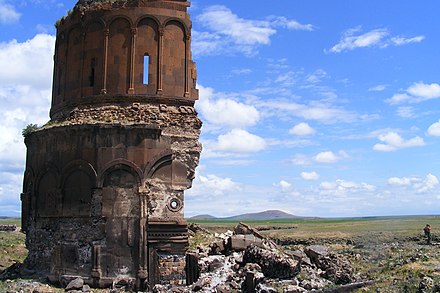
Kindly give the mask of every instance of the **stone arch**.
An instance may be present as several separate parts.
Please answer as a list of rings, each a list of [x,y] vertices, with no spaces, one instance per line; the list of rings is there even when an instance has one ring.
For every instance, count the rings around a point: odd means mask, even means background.
[[[105,164],[99,173],[98,179],[98,187],[102,188],[105,184],[105,180],[108,176],[108,174],[116,170],[123,170],[133,174],[133,175],[136,179],[137,184],[140,185],[141,179],[142,177],[143,179],[143,173],[142,171],[137,165],[130,161],[123,159],[117,159]]]
[[[135,58],[135,67],[134,76],[135,92],[141,94],[155,94],[156,92],[158,76],[159,48],[159,26],[157,21],[154,17],[144,17],[139,19],[137,23],[137,28]],[[148,72],[148,82],[144,84],[145,77],[143,76],[144,72]],[[144,64],[145,56],[148,56],[149,64]],[[144,66],[148,66],[148,70],[145,70]]]
[[[66,217],[89,217],[91,212],[92,196],[93,191],[96,187],[96,181],[97,175],[92,165],[82,160],[70,162],[63,170],[61,182],[62,202],[62,215]]]
[[[181,19],[172,17],[167,19],[163,22],[163,27],[165,27],[171,22],[176,22],[180,24],[184,29],[185,36],[190,30],[187,26]]]
[[[175,189],[181,190],[188,188],[187,177],[187,167],[181,162],[173,158],[172,154],[166,154],[155,161],[149,168],[146,178],[147,180],[149,179],[158,180],[170,184]]]
[[[107,234],[105,249],[112,253],[107,253],[105,261],[108,269],[103,273],[108,277],[116,277],[120,274],[121,268],[125,270],[127,274],[131,275],[135,274],[138,267],[139,257],[138,250],[135,248],[139,241],[138,236],[135,232],[139,230],[140,205],[139,190],[140,180],[142,173],[134,164],[124,160],[117,160],[104,169],[100,181],[102,188],[102,216],[105,220],[105,227]]]
[[[106,84],[108,94],[125,94],[128,92],[130,80],[130,71],[132,35],[132,28],[131,21],[125,17],[119,16],[112,20],[109,26],[108,58],[107,62],[108,66],[107,86]]]
[[[98,95],[103,87],[102,80],[104,62],[103,58],[104,54],[104,31],[105,25],[101,19],[96,20],[98,21],[91,21],[85,26],[84,49],[82,68],[82,96]]]
[[[184,25],[182,22],[175,20],[168,21],[164,27],[163,46],[162,50],[163,54],[162,74],[163,78],[163,86],[162,86],[164,95],[175,97],[182,97],[185,95],[186,85],[186,61],[187,56],[186,49],[186,30]]]
[[[60,200],[59,189],[59,173],[57,169],[51,165],[47,165],[45,170],[40,173],[36,181],[37,183],[35,187],[36,209],[36,217],[57,217],[60,213],[60,208],[59,204]]]

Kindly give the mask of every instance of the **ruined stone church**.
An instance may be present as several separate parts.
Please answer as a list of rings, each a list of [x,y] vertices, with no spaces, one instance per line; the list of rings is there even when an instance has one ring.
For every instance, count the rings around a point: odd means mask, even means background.
[[[187,226],[183,212],[185,190],[191,187],[201,150],[199,139],[201,123],[193,106],[199,95],[196,86],[196,68],[191,56],[191,22],[187,9],[190,4],[185,0],[79,0],[70,13],[56,23],[57,31],[54,60],[53,91],[49,122],[42,128],[26,136],[27,155],[22,198],[22,227],[26,234],[26,245],[29,251],[25,265],[48,276],[51,281],[80,277],[94,287],[105,287],[121,282],[130,283],[137,288],[144,289],[155,284],[185,284],[185,254],[188,244]]]

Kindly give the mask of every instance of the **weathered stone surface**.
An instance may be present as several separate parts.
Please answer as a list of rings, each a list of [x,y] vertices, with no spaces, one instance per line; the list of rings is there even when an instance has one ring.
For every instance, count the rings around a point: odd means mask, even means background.
[[[323,271],[322,276],[336,284],[346,284],[351,283],[356,281],[354,274],[354,270],[350,263],[346,259],[339,255],[333,254],[329,252],[327,247],[323,246],[310,246],[305,249],[305,253],[309,256],[311,260],[317,267]]]
[[[253,235],[232,235],[228,240],[227,247],[229,250],[238,251],[242,251],[247,249],[250,245],[263,246],[263,240],[260,238],[258,238]]]
[[[241,222],[235,226],[234,229],[234,234],[237,235],[253,235],[258,238],[263,239],[265,238],[254,228],[242,222]]]
[[[65,289],[66,291],[73,290],[81,290],[83,289],[84,281],[82,278],[77,278],[69,282]]]
[[[301,271],[300,262],[293,259],[284,254],[279,251],[273,251],[266,249],[253,245],[249,246],[244,253],[243,262],[246,263],[255,263],[261,265],[262,271],[266,277],[277,278],[283,279],[284,278],[291,278],[295,276]]]

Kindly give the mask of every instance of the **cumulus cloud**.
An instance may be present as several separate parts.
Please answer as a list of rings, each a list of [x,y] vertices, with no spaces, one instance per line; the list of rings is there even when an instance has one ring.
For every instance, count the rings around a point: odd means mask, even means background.
[[[309,24],[302,24],[294,20],[291,20],[284,17],[278,17],[274,16],[264,20],[254,20],[242,18],[235,14],[227,7],[221,5],[209,6],[208,8],[195,18],[208,32],[193,31],[193,53],[196,55],[203,55],[224,54],[224,49],[227,45],[229,52],[236,51],[250,56],[256,53],[256,48],[260,45],[268,45],[272,36],[277,33],[277,28],[284,28],[292,30],[313,30],[313,26]]]
[[[321,163],[335,163],[345,158],[348,158],[348,154],[346,152],[342,151],[341,151],[337,154],[336,154],[331,151],[324,151],[326,152],[321,152],[317,154],[314,158],[315,161]]]
[[[233,191],[240,190],[240,185],[232,180],[231,178],[224,178],[213,174],[203,175],[197,173],[191,189],[186,192],[189,197],[200,196],[208,197],[213,195],[218,196],[223,195],[228,192]]]
[[[437,122],[432,124],[428,129],[428,134],[431,136],[440,136],[440,120]]]
[[[423,102],[429,100],[436,99],[440,98],[440,84],[437,83],[427,84],[423,82],[416,82],[411,85],[404,93],[398,93],[394,94],[391,98],[385,100],[385,102],[391,105],[396,105],[404,103],[418,103]]]
[[[280,182],[272,184],[276,187],[279,187],[280,188],[282,192],[287,192],[291,190],[292,186],[292,184],[284,180],[281,180]]]
[[[0,43],[0,65],[2,69],[0,72],[0,80],[3,85],[24,85],[31,86],[35,88],[44,89],[51,87],[53,64],[53,57],[55,37],[47,34],[38,34],[33,38],[21,43],[15,40]]]
[[[196,103],[196,107],[205,121],[216,126],[234,128],[243,128],[255,125],[260,120],[260,115],[257,109],[253,106],[245,104],[223,96],[221,93],[217,93],[211,88],[198,85],[200,92],[201,99]]]
[[[203,154],[204,158],[224,157],[243,156],[258,152],[266,149],[267,145],[266,141],[262,138],[256,135],[250,133],[244,130],[238,129],[234,129],[224,134],[219,135],[216,141],[209,140],[203,142],[204,147]]]
[[[21,16],[21,14],[16,11],[15,7],[3,1],[0,1],[0,23],[5,24],[14,23],[18,22]]]
[[[407,186],[411,185],[412,181],[416,180],[413,178],[404,177],[402,178],[396,177],[392,177],[388,179],[388,183],[389,185],[398,186]]]
[[[330,182],[326,181],[319,184],[320,194],[324,195],[345,196],[350,194],[361,193],[371,193],[376,190],[376,186],[362,182],[363,183],[352,182],[354,181],[347,181],[342,179],[338,179],[334,182]]]
[[[12,207],[19,207],[19,195],[21,188],[23,169],[26,151],[21,133],[23,128],[29,123],[43,125],[47,120],[51,97],[51,89],[54,37],[46,34],[40,34],[29,40],[22,42],[13,41],[0,43],[0,89],[0,117],[1,123],[0,130],[2,137],[0,141],[0,168],[1,178],[9,178],[7,182],[1,182],[0,206],[10,210],[0,211],[4,214],[11,215]]]
[[[392,177],[388,179],[388,184],[393,186],[400,187],[409,187],[413,189],[419,193],[423,193],[431,191],[436,189],[440,184],[439,180],[435,175],[431,174],[427,174],[425,178],[417,177],[401,177],[403,178],[396,177]]]
[[[315,129],[312,128],[308,123],[302,122],[301,122],[289,130],[289,133],[295,135],[301,136],[305,136],[312,135],[316,133]]]
[[[382,143],[375,144],[373,148],[374,150],[379,151],[386,152],[390,152],[405,148],[424,146],[425,144],[423,138],[417,136],[408,140],[403,139],[398,133],[392,131],[379,135],[378,138]]]
[[[334,53],[340,53],[344,51],[348,51],[353,50],[359,48],[374,47],[385,48],[390,45],[399,46],[407,44],[421,42],[424,38],[424,36],[419,36],[408,38],[403,37],[391,36],[389,30],[384,28],[375,29],[367,32],[362,32],[361,27],[356,27],[343,32],[342,36],[339,42],[330,49],[329,52]]]
[[[426,84],[422,82],[417,82],[410,86],[407,90],[408,93],[423,100],[435,99],[440,98],[440,85],[436,83],[428,84]]]
[[[301,174],[301,178],[305,180],[317,180],[321,177],[320,176],[317,172],[313,171],[314,172],[302,172]]]

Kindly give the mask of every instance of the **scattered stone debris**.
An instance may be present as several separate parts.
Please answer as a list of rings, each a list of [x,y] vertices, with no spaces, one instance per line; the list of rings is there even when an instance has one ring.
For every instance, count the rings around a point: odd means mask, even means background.
[[[0,231],[7,232],[13,232],[17,230],[17,226],[14,224],[1,224],[0,227]]]
[[[303,292],[314,290],[334,290],[330,292],[346,292],[372,284],[367,282],[363,282],[354,274],[354,270],[349,261],[342,256],[331,252],[327,246],[318,245],[304,246],[295,250],[286,250],[279,246],[273,241],[262,236],[258,230],[244,223],[239,223],[232,231],[228,231],[222,234],[214,234],[214,240],[206,247],[198,246],[195,254],[198,258],[199,276],[191,286],[177,288],[170,286],[156,286],[153,292]],[[191,225],[189,229],[195,233],[210,233],[197,225]]]

